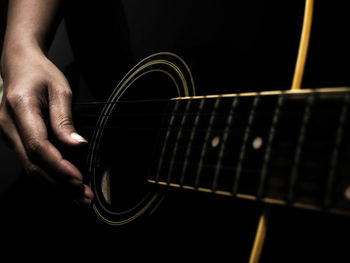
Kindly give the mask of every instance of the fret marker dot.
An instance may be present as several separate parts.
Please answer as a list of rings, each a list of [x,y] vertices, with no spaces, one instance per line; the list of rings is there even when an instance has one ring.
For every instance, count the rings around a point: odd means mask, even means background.
[[[216,136],[212,139],[211,144],[211,145],[214,149],[215,148],[219,145],[220,141],[220,138],[217,136]]]
[[[350,200],[350,186],[348,186],[345,191],[344,195],[347,200]]]
[[[252,145],[252,147],[256,150],[260,149],[263,143],[263,141],[261,137],[257,137],[253,140]]]

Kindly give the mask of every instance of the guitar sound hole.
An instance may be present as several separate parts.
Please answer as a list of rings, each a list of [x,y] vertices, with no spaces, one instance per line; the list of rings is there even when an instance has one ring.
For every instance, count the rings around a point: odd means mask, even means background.
[[[122,98],[117,104],[109,117],[103,132],[99,146],[99,159],[97,173],[98,174],[96,182],[100,189],[97,189],[99,197],[107,208],[114,213],[123,213],[143,206],[153,185],[148,185],[147,178],[153,156],[153,151],[158,135],[159,135],[163,117],[168,101],[164,99],[170,96],[176,96],[173,82],[165,73],[155,72],[154,73],[146,75],[136,81],[130,89],[126,91]],[[168,93],[173,90],[173,95]]]

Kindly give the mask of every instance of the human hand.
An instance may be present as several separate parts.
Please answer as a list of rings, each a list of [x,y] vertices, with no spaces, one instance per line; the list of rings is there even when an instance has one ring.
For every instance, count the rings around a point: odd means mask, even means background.
[[[60,71],[42,52],[39,48],[28,47],[24,49],[7,52],[3,52],[1,63],[1,72],[4,82],[3,96],[0,107],[0,136],[14,151],[18,156],[28,174],[37,178],[46,183],[63,196],[73,198],[80,203],[89,204],[93,198],[93,194],[89,186],[83,184],[83,177],[81,173],[72,163],[65,159],[49,139],[45,116],[47,114],[51,125],[53,133],[59,141],[68,147],[79,147],[84,145],[88,142],[78,134],[73,126],[71,110],[72,93],[66,78]]]

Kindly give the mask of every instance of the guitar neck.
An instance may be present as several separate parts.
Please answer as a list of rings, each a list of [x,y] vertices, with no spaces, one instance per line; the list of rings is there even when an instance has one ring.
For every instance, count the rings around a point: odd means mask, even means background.
[[[286,204],[343,213],[350,210],[350,168],[348,160],[350,159],[349,120],[350,90],[346,88],[329,89],[269,92],[176,98],[169,102],[168,109],[164,117],[164,122],[158,145],[155,152],[155,163],[148,178],[150,183],[252,199],[273,203]]]

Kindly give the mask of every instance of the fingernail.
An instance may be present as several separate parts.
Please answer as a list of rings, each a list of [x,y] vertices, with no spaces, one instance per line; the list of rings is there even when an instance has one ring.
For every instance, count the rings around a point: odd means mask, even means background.
[[[83,138],[83,137],[78,134],[74,132],[72,133],[71,134],[71,139],[72,137],[75,141],[80,142],[88,143],[87,142],[87,140]]]
[[[73,185],[81,187],[83,189],[84,186],[83,185],[81,180],[74,178],[72,178],[67,181]]]

